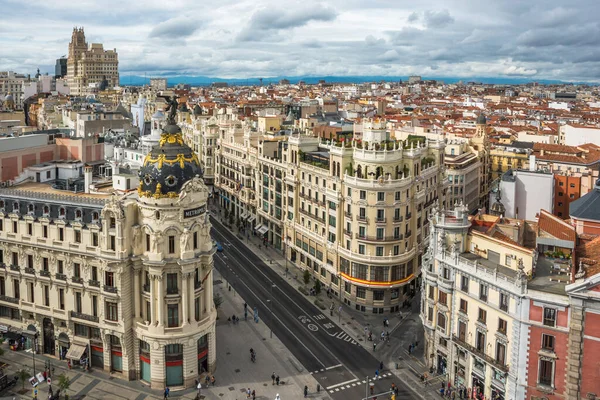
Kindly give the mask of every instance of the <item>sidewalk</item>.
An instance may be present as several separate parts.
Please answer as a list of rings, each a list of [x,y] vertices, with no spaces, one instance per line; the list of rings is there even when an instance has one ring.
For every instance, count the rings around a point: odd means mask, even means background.
[[[264,261],[266,265],[286,279],[300,293],[312,303],[317,298],[327,307],[334,303],[334,312],[331,320],[366,349],[381,359],[385,366],[407,382],[418,388],[424,398],[434,398],[439,399],[439,395],[436,391],[439,387],[442,377],[430,374],[425,362],[423,351],[424,345],[423,327],[419,318],[420,296],[419,292],[413,297],[410,309],[406,308],[401,309],[400,313],[388,314],[366,314],[355,310],[345,304],[337,297],[328,298],[325,287],[318,296],[305,295],[297,289],[305,284],[302,279],[303,270],[290,261],[286,261],[283,252],[275,249],[271,246],[264,246],[261,240],[250,232],[246,231],[247,235],[241,235],[234,225],[230,230],[240,238],[256,254]],[[377,349],[373,352],[373,342],[366,340],[365,328],[371,331],[373,339],[377,344]],[[382,330],[390,333],[390,342],[385,343],[380,342],[380,335]],[[210,208],[213,215],[220,222],[223,218],[214,206]],[[429,385],[425,386],[419,377],[426,372],[429,377]],[[419,344],[412,353],[408,355],[408,345],[418,341]],[[384,317],[390,322],[388,327],[383,326]],[[323,311],[324,315],[330,316],[329,308]],[[341,306],[342,312],[338,312]]]
[[[214,269],[214,293],[222,296],[224,301],[219,308],[219,317],[216,328],[217,340],[217,367],[215,372],[216,386],[207,388],[203,385],[200,398],[208,400],[240,400],[246,398],[246,391],[248,387],[256,391],[257,398],[262,400],[273,399],[279,393],[282,400],[302,398],[305,384],[310,388],[309,398],[313,400],[331,399],[326,392],[314,393],[317,382],[275,335],[271,339],[269,328],[261,321],[256,324],[252,318],[234,325],[227,321],[227,317],[232,315],[243,316],[243,299],[233,291],[229,291],[227,282]],[[77,369],[68,370],[65,362],[42,355],[35,355],[36,372],[42,372],[46,361],[50,361],[55,370],[52,375],[54,382],[53,390],[57,390],[57,377],[64,372],[72,381],[71,387],[68,391],[70,399],[111,400],[163,400],[162,391],[150,389],[147,385],[139,381],[127,381],[113,377],[109,373],[95,369],[88,373]],[[4,347],[5,353],[0,360],[8,365],[5,370],[10,380],[18,369],[25,368],[32,372],[32,354],[27,352],[13,352]],[[26,392],[21,395],[17,393],[22,387],[20,380],[15,387],[0,394],[0,398],[7,395],[9,399],[32,399],[33,391],[29,382],[25,383]],[[170,399],[194,400],[198,390],[191,388],[181,391],[171,392]],[[38,399],[48,399],[48,385],[44,383],[38,386]],[[257,362],[252,364],[248,352],[251,347],[257,352]],[[271,376],[273,372],[279,375],[282,385],[272,385]]]

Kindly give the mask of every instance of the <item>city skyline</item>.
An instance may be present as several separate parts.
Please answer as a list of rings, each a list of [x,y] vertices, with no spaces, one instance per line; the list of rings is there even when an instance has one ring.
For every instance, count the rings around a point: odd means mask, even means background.
[[[593,46],[600,35],[600,26],[593,20],[600,6],[592,1],[577,1],[568,7],[557,1],[520,3],[508,1],[484,6],[477,2],[430,1],[415,5],[389,5],[381,0],[363,4],[357,1],[300,2],[222,2],[214,8],[185,1],[167,2],[148,2],[141,11],[138,4],[84,2],[76,11],[65,0],[48,4],[32,1],[17,5],[13,0],[3,0],[5,21],[0,29],[0,69],[34,74],[38,66],[42,73],[52,73],[56,58],[66,54],[70,35],[74,26],[84,26],[88,43],[103,43],[106,49],[116,48],[119,55],[119,70],[125,82],[127,75],[183,75],[228,78],[247,78],[291,76],[404,76],[413,75],[456,78],[486,77],[516,79],[599,82],[600,54]]]

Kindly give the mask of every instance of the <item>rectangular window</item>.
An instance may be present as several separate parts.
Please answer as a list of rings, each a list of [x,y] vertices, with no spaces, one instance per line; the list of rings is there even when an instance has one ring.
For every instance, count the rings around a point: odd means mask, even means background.
[[[460,311],[464,313],[468,313],[468,301],[467,301],[464,299],[460,299]]]
[[[29,300],[31,303],[35,303],[35,296],[34,283],[30,282],[29,284],[28,282],[29,294]]]
[[[382,290],[374,290],[373,293],[373,300],[378,301],[383,301],[384,299],[384,291]]]
[[[58,228],[58,240],[60,241],[64,241],[64,228]]]
[[[105,285],[110,287],[114,287],[115,285],[114,274],[115,273],[106,271],[105,274]]]
[[[195,319],[196,321],[200,321],[201,317],[200,316],[200,298],[198,297],[196,297],[194,301],[195,307]]]
[[[179,325],[178,306],[177,304],[169,304],[167,305],[168,317],[168,327],[176,327]]]
[[[365,245],[361,244],[359,244],[359,254],[363,254],[364,256],[365,252]]]
[[[77,243],[81,243],[81,231],[79,230],[74,230],[74,242]]]
[[[444,332],[445,332],[446,328],[446,318],[445,314],[441,313],[438,313],[437,323],[437,327]]]
[[[384,247],[382,246],[376,246],[376,256],[378,256],[380,257],[384,255]]]
[[[97,232],[93,232],[91,233],[92,241],[92,245],[93,247],[97,247],[99,243],[99,237]]]
[[[193,235],[193,249],[197,249],[198,247],[198,232],[194,232]]]
[[[385,192],[377,192],[377,201],[385,201]]]
[[[486,323],[487,315],[487,311],[481,308],[479,308],[478,315],[478,321],[485,324]]]
[[[13,233],[17,234],[18,232],[18,223],[17,221],[13,221]]]
[[[510,255],[506,255],[505,258],[505,265],[509,267],[511,266],[511,264],[512,256]]]
[[[167,276],[167,294],[177,294],[178,292],[178,278],[177,273],[168,273]]]
[[[110,235],[109,238],[110,238],[109,249],[114,251],[116,248],[116,240],[114,235]]]
[[[44,305],[48,307],[50,304],[50,300],[49,287],[48,285],[44,285],[43,287],[44,297]]]
[[[76,292],[75,295],[75,306],[76,312],[81,313],[82,311],[82,297],[80,292]]]
[[[13,280],[13,287],[14,297],[16,298],[20,298],[20,281],[18,280]]]
[[[174,254],[175,252],[175,236],[169,236],[168,241],[168,246],[169,244],[168,250],[169,248],[169,254]]]
[[[98,300],[97,296],[93,295],[92,298],[92,315],[96,317],[98,316],[97,309],[97,300]]]
[[[484,353],[485,351],[485,347],[486,337],[484,333],[480,331],[477,331],[476,338],[476,348],[479,352]]]
[[[110,321],[118,321],[118,308],[117,303],[111,302],[107,302],[105,303],[106,307],[106,319]]]
[[[360,192],[360,198],[361,200],[365,200],[366,198],[366,191],[362,190]]]
[[[150,235],[148,234],[146,234],[146,241],[145,239],[146,245],[146,251],[150,251],[151,242],[150,239]]]
[[[81,267],[79,263],[74,263],[73,265],[74,273],[74,277],[76,278],[80,278],[81,276]]]
[[[500,293],[499,306],[500,309],[506,312],[508,312],[509,298],[508,294]]]
[[[463,321],[459,321],[458,324],[458,337],[460,341],[465,342],[466,342],[466,338],[467,326],[465,322]]]
[[[428,309],[428,321],[431,322],[433,321],[433,309],[434,308],[430,307]]]
[[[429,297],[432,301],[434,298],[435,287],[433,286],[429,286]]]
[[[43,225],[42,228],[42,234],[43,238],[48,238],[48,227],[47,225]]]
[[[503,344],[498,342],[496,345],[496,360],[499,364],[504,365],[505,365],[506,358],[506,346]]]
[[[366,297],[366,290],[365,288],[357,287],[356,296],[358,298],[365,299]]]
[[[542,348],[546,350],[554,351],[555,349],[555,337],[551,335],[543,334],[542,335]]]
[[[438,293],[439,300],[439,304],[440,303],[444,305],[447,305],[447,293],[444,292],[440,290]]]
[[[482,284],[480,284],[480,292],[479,297],[481,301],[487,302],[488,296],[488,288],[486,285]]]
[[[399,192],[395,192],[395,201],[400,201],[401,197],[401,192],[397,191]]]
[[[553,379],[554,371],[553,373],[554,366],[552,361],[544,360],[540,360],[539,365],[539,382],[540,384],[552,387],[553,385]]]
[[[544,325],[554,327],[556,324],[556,309],[548,308],[544,308],[544,314],[543,323]]]
[[[33,235],[33,224],[31,223],[27,223],[27,225],[28,235],[31,236]]]
[[[507,321],[503,319],[499,318],[498,328],[498,332],[502,333],[502,334],[506,335],[507,331]]]
[[[65,308],[64,295],[64,289],[60,288],[59,291],[59,308],[62,310],[66,309]]]

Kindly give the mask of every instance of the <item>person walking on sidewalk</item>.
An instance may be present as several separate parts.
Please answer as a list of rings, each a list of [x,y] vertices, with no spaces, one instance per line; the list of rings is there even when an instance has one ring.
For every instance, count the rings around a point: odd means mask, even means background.
[[[376,350],[377,343],[375,342],[373,342],[373,351],[377,351]]]
[[[379,368],[381,371],[385,368],[384,367],[383,361],[380,361],[380,366]]]
[[[276,385],[279,385],[280,381],[279,375],[277,375],[275,379],[276,383]]]
[[[304,398],[307,398],[308,394],[308,386],[305,385],[304,390]]]
[[[170,390],[167,386],[164,391],[164,400],[167,400],[169,398]]]
[[[272,380],[272,385],[276,384],[275,383],[275,376],[276,378],[274,371],[271,376]]]
[[[256,394],[255,390],[252,390],[252,400],[255,400],[256,398]]]
[[[379,375],[379,371],[380,370],[376,369],[375,374],[375,379],[378,379]]]

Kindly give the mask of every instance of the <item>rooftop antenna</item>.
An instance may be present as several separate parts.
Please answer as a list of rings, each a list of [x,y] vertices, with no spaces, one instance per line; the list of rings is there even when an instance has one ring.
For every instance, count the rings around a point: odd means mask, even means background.
[[[259,78],[260,86],[262,86],[263,82],[263,78]]]

